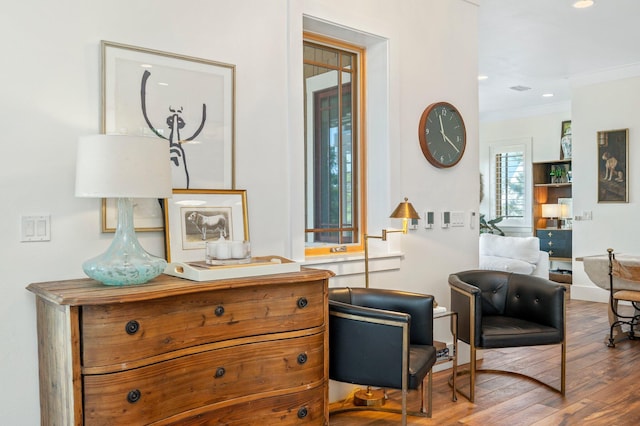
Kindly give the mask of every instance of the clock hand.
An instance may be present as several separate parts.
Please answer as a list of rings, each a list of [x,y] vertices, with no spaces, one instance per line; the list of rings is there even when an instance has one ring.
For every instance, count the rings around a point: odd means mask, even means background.
[[[456,151],[457,152],[459,153],[460,151],[448,137],[443,133],[443,135],[446,141],[450,143],[448,144],[451,144]]]
[[[460,152],[459,150],[449,138],[445,134],[441,115],[438,116],[440,123],[441,133],[443,137],[443,139],[453,146],[453,147],[458,153]]]

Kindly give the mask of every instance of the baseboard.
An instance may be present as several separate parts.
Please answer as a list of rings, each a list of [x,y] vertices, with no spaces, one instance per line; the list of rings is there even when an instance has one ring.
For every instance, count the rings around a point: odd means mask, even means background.
[[[581,286],[574,284],[571,287],[571,299],[582,300],[587,301],[608,303],[609,293],[600,288],[596,287],[589,287]]]

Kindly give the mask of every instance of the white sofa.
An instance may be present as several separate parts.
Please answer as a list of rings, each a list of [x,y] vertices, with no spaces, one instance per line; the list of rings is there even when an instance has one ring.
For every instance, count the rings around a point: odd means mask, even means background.
[[[479,247],[479,269],[505,271],[538,276],[548,279],[549,277],[550,262],[548,253],[540,250],[540,245],[538,237],[514,237],[502,236],[491,234],[480,234]]]

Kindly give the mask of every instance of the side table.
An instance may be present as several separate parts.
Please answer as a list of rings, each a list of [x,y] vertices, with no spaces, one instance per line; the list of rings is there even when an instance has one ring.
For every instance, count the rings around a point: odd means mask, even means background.
[[[458,344],[458,340],[457,336],[458,332],[458,314],[454,311],[448,311],[445,307],[444,310],[439,312],[434,310],[434,319],[450,318],[450,331],[453,338],[453,352],[451,352],[445,357],[441,357],[437,359],[436,364],[439,364],[447,362],[452,362],[452,376],[451,380],[452,390],[452,401],[457,401],[457,392],[455,382],[457,374],[457,364]],[[437,348],[442,346],[446,347],[446,343],[434,341],[434,345]],[[435,309],[443,309],[441,306]]]

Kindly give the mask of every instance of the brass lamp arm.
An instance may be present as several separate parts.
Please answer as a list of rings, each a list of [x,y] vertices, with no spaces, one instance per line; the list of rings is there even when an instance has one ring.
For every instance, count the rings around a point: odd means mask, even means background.
[[[371,235],[365,234],[364,237],[364,249],[365,271],[365,287],[369,289],[369,257],[368,244],[368,240],[372,238],[376,239],[380,239],[383,241],[387,241],[387,234],[392,233],[397,233],[399,232],[406,233],[406,230],[392,230],[382,229],[382,235],[378,236]]]

